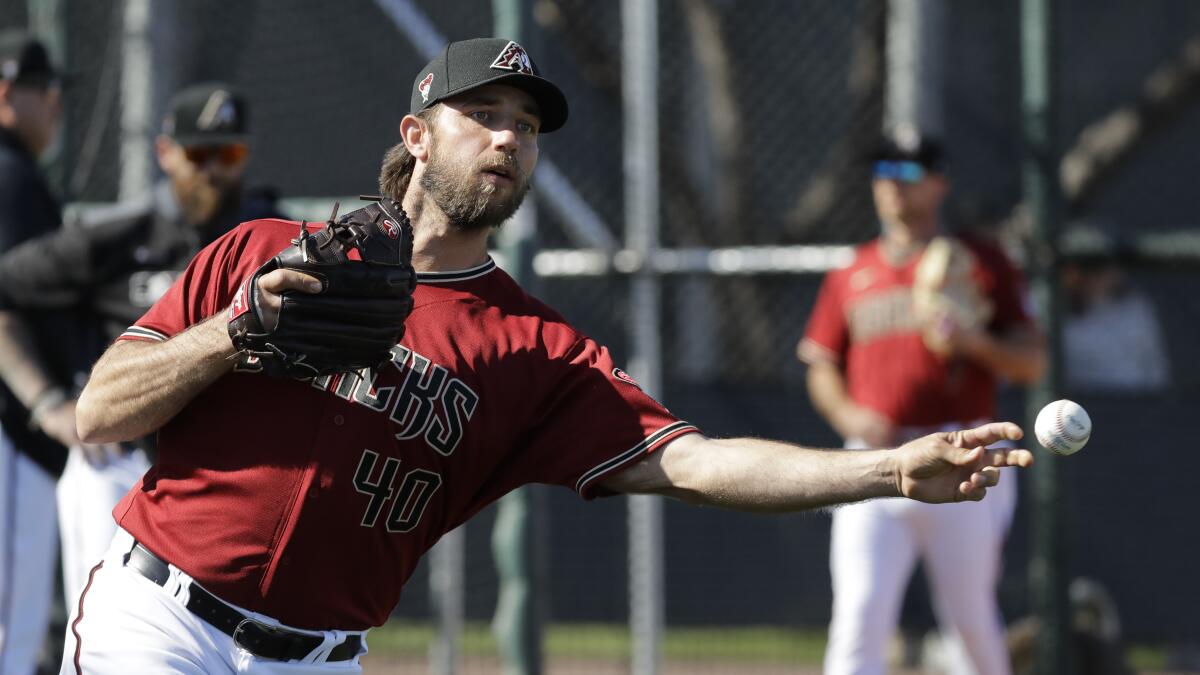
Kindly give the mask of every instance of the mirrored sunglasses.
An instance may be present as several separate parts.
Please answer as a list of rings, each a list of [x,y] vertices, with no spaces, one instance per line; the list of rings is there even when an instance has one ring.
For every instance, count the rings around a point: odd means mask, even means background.
[[[919,163],[912,161],[885,161],[875,162],[874,174],[877,179],[892,180],[909,183],[918,183],[927,175],[926,169]]]
[[[210,161],[215,160],[224,165],[229,166],[235,165],[245,160],[248,153],[248,148],[243,142],[225,145],[213,146],[195,146],[185,147],[184,151],[189,162],[202,166]]]

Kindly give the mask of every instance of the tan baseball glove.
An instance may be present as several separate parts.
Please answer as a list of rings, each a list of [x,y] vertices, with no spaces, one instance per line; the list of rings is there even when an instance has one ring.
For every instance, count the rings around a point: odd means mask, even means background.
[[[957,331],[983,330],[993,315],[994,307],[977,282],[973,274],[979,262],[973,252],[960,240],[949,237],[939,236],[930,241],[917,264],[914,274],[913,293],[913,309],[923,328],[924,342],[931,351],[942,356],[950,355],[950,337]]]

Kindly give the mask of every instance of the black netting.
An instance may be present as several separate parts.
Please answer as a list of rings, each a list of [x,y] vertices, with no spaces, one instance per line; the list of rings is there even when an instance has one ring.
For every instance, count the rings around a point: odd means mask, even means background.
[[[662,245],[672,247],[859,243],[878,231],[863,156],[885,117],[887,0],[659,0],[659,98]],[[381,154],[396,140],[415,71],[426,59],[386,9],[391,0],[180,0],[154,3],[152,69],[155,129],[169,91],[200,79],[224,79],[241,88],[249,99],[254,137],[249,182],[276,186],[285,197],[321,197],[374,192]],[[1200,366],[1190,359],[1191,337],[1200,320],[1195,266],[1161,270],[1145,262],[1128,270],[1119,293],[1098,299],[1099,308],[1140,290],[1161,323],[1169,380],[1147,388],[1066,391],[1092,409],[1099,428],[1090,448],[1071,466],[1073,571],[1098,577],[1116,594],[1129,635],[1150,641],[1200,641],[1189,619],[1198,600],[1187,563],[1192,557],[1187,478],[1196,472],[1182,420],[1200,401]],[[811,310],[819,274],[732,275],[666,278],[662,298],[663,399],[674,411],[717,435],[756,435],[830,446],[838,441],[809,405],[795,348]],[[765,623],[821,631],[828,620],[827,524],[821,517],[757,518],[672,506],[667,509],[667,613],[671,626]],[[945,3],[942,102],[953,189],[948,218],[960,225],[1003,226],[1022,198],[1020,3]],[[527,47],[571,102],[571,120],[562,131],[540,138],[542,151],[620,242],[625,233],[620,2],[525,0]],[[1055,135],[1064,149],[1076,146],[1084,129],[1124,106],[1136,112],[1152,72],[1172,62],[1186,66],[1185,45],[1200,32],[1200,4],[1189,0],[1130,2],[1060,1],[1055,71],[1060,89]],[[63,153],[56,175],[70,199],[107,202],[117,197],[121,178],[122,112],[126,110],[126,1],[61,2],[69,72]],[[1174,105],[1147,118],[1142,136],[1067,213],[1119,242],[1195,228],[1194,181],[1200,144],[1200,88],[1185,77]],[[559,490],[546,497],[552,565],[544,581],[548,616],[556,622],[626,622],[624,502],[587,504]],[[614,276],[537,279],[537,293],[626,362],[631,357],[629,279]],[[497,593],[488,537],[490,510],[468,532],[468,620],[486,625]],[[497,10],[490,0],[419,0],[412,4],[449,39],[490,34]],[[1013,533],[1002,591],[1008,619],[1026,610],[1024,525]],[[583,245],[541,194],[538,211],[541,248],[573,248]],[[424,621],[431,613],[423,565],[397,615]],[[28,1],[0,0],[0,27],[28,25]],[[1007,416],[1022,416],[1020,392],[1005,393]],[[1106,330],[1100,320],[1097,341],[1139,331]]]

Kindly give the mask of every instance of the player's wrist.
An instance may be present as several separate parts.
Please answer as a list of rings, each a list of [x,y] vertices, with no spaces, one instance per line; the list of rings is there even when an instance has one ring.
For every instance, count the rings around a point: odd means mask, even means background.
[[[900,450],[895,448],[890,448],[872,452],[876,457],[873,473],[873,476],[878,492],[875,496],[884,497],[890,497],[903,496],[902,486],[903,478],[899,456]]]
[[[977,361],[988,362],[994,350],[994,341],[991,335],[985,331],[979,330],[964,331],[960,341],[960,351],[966,356]]]
[[[235,346],[229,333],[227,316],[226,312],[219,312],[195,328],[203,332],[203,341],[205,345],[200,348],[207,353],[204,357],[206,361],[209,357],[225,360],[232,361],[239,353]]]
[[[67,402],[68,398],[66,390],[61,387],[51,385],[41,392],[30,403],[28,407],[29,413],[29,425],[31,429],[38,430],[42,429],[47,417],[51,412]]]

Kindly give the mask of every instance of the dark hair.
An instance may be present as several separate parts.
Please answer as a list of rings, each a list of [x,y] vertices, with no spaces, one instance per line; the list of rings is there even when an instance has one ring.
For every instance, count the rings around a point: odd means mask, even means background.
[[[403,140],[387,151],[383,159],[379,179],[379,189],[381,194],[397,202],[402,203],[411,179],[416,160],[407,149]],[[432,127],[433,122],[441,108],[441,104],[437,104],[428,109],[417,112],[416,116]]]

